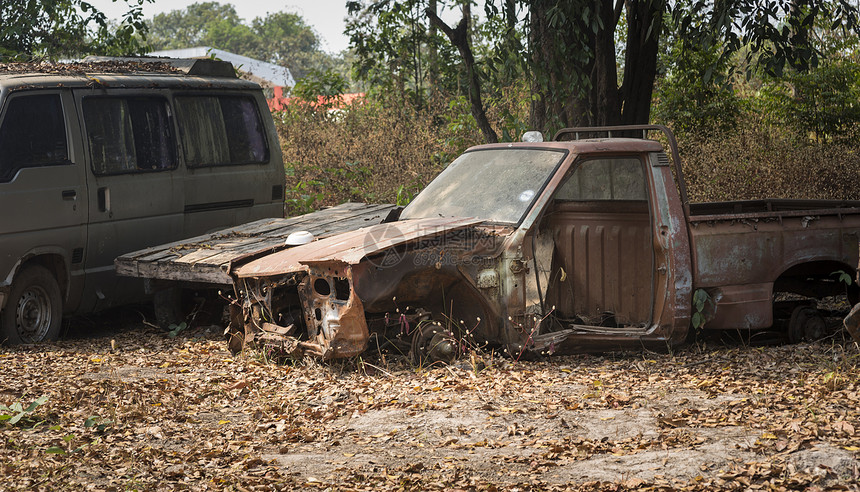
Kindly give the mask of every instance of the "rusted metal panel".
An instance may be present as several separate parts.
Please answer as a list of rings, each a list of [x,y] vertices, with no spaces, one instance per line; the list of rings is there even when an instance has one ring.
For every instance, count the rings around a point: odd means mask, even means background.
[[[552,278],[555,288],[549,291],[548,304],[555,305],[562,317],[590,319],[611,312],[618,323],[647,326],[651,320],[653,281],[653,248],[648,203],[643,201],[618,203],[570,202],[555,205],[549,225],[555,232],[556,257],[565,278]]]
[[[844,320],[843,323],[846,329],[856,343],[860,344],[860,303],[854,305],[854,306]]]
[[[335,261],[318,264],[311,268],[308,275],[299,285],[305,319],[310,341],[299,343],[300,347],[325,359],[351,357],[359,354],[365,350],[369,336],[363,305],[360,299],[354,292],[351,270],[345,264]]]
[[[365,257],[423,237],[435,236],[445,232],[463,228],[480,223],[480,220],[464,218],[439,218],[437,219],[418,219],[402,222],[380,224],[288,249],[245,264],[235,269],[233,273],[239,278],[276,276],[284,273],[304,270],[306,265],[318,262],[338,261],[348,264],[356,264]]]
[[[714,304],[707,305],[705,315],[709,329],[740,329],[744,330],[766,328],[773,324],[773,282],[741,285],[732,285],[716,288],[708,292]]]
[[[705,223],[695,223],[690,232],[694,256],[696,287],[701,288],[768,282],[773,282],[787,270],[793,266],[814,261],[830,261],[843,264],[852,269],[857,267],[857,230],[860,226],[860,216],[856,215],[829,215],[784,217],[781,221],[774,220],[746,221],[722,220]]]

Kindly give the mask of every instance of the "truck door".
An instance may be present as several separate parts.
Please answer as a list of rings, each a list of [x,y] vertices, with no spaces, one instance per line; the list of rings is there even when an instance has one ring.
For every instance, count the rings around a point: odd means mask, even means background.
[[[655,274],[655,254],[649,196],[644,163],[639,156],[621,156],[617,157],[585,158],[574,164],[574,169],[557,190],[544,217],[542,229],[551,236],[553,248],[546,292],[546,305],[555,308],[555,315],[565,326],[580,325],[600,326],[611,329],[648,329],[653,319]]]
[[[89,165],[89,205],[90,213],[86,262],[88,297],[81,306],[93,310],[140,299],[143,294],[143,283],[137,280],[114,276],[114,259],[122,254],[173,240],[181,236],[183,217],[183,188],[178,163],[175,133],[167,93],[149,89],[144,93],[132,91],[76,90],[76,102],[81,114]]]

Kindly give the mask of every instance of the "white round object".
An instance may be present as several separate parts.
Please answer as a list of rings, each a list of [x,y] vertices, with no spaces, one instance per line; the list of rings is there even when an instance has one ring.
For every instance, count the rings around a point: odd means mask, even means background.
[[[285,245],[289,246],[293,246],[306,244],[314,240],[314,235],[307,231],[297,231],[290,234],[285,241]]]
[[[528,131],[523,134],[521,141],[526,142],[543,142],[543,136],[541,132],[537,131]]]

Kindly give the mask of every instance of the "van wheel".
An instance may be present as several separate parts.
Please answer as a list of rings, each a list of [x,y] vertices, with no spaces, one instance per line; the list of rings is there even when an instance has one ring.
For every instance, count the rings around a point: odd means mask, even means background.
[[[22,269],[13,281],[9,298],[0,316],[0,341],[5,341],[12,345],[56,340],[59,335],[62,318],[62,303],[60,290],[55,278],[46,268],[36,265],[30,265]]]

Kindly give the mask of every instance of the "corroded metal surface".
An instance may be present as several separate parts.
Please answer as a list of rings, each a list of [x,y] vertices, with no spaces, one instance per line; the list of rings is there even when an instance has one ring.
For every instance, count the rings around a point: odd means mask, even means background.
[[[480,220],[464,218],[441,218],[437,219],[418,219],[402,222],[385,223],[363,228],[304,245],[287,249],[247,263],[232,271],[239,278],[272,276],[283,273],[303,270],[307,264],[319,262],[338,261],[348,264],[354,264],[366,257],[396,246],[425,237],[437,236],[448,231],[464,228],[481,222]]]

